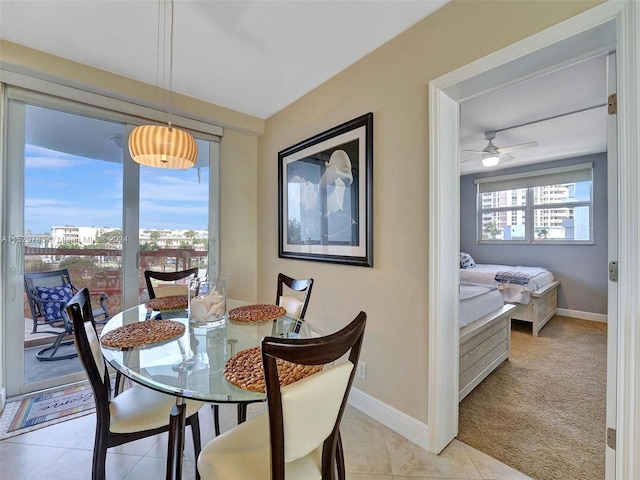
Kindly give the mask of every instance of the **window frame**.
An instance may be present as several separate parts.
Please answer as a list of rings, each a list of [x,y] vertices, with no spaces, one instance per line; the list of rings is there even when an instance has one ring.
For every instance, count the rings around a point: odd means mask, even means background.
[[[593,245],[595,236],[594,227],[594,206],[593,163],[583,163],[566,166],[492,177],[476,178],[474,182],[477,188],[476,195],[476,241],[478,245],[535,245]],[[536,233],[536,212],[544,210],[565,209],[573,209],[587,206],[589,210],[589,239],[583,240],[552,238],[539,238]],[[484,220],[485,215],[497,212],[517,212],[524,212],[524,238],[520,237],[514,240],[483,238],[484,230]],[[537,204],[534,201],[534,192],[536,187],[550,187],[556,185],[574,184],[580,182],[590,182],[589,199]],[[483,207],[482,194],[516,190],[514,189],[526,189],[525,205],[511,205],[496,207]]]

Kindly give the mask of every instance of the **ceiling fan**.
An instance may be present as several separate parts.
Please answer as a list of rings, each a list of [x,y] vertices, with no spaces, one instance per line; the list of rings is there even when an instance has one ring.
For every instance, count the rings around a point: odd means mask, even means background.
[[[488,140],[488,145],[482,150],[461,150],[464,152],[470,152],[482,154],[482,162],[485,167],[496,166],[500,160],[510,160],[516,158],[509,153],[520,149],[537,146],[538,142],[529,142],[500,148],[491,142],[495,139],[497,131],[491,130],[484,133],[485,140]],[[463,163],[468,161],[475,160],[475,158],[473,159],[465,160]]]

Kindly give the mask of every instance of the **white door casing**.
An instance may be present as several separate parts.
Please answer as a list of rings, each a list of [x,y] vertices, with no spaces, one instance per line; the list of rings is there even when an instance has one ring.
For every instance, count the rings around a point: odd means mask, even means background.
[[[457,285],[453,274],[442,271],[447,268],[458,269],[459,232],[454,232],[459,227],[441,228],[451,216],[452,202],[459,211],[459,196],[452,197],[450,192],[459,190],[458,137],[452,138],[452,119],[458,115],[459,103],[465,99],[524,77],[603,52],[615,51],[617,55],[618,113],[618,193],[614,201],[618,208],[619,221],[617,234],[618,262],[625,267],[620,269],[616,295],[617,325],[617,351],[609,351],[609,362],[616,366],[617,374],[608,371],[608,386],[617,392],[616,399],[615,427],[617,431],[617,449],[615,455],[607,454],[607,479],[637,478],[640,473],[640,457],[636,454],[640,419],[637,414],[640,386],[636,380],[639,367],[637,360],[640,332],[637,323],[640,310],[637,299],[639,284],[637,253],[640,249],[640,234],[637,213],[640,209],[640,194],[635,186],[640,182],[640,170],[637,165],[639,142],[637,113],[640,109],[640,79],[636,68],[640,61],[640,10],[634,0],[605,3],[535,35],[432,81],[429,86],[430,129],[429,208],[429,333],[428,400],[429,450],[438,453],[457,435],[457,387],[457,364],[458,340],[455,322],[447,321],[457,310]]]
[[[606,427],[615,429],[617,409],[617,361],[616,357],[617,353],[618,317],[617,311],[618,297],[617,280],[613,281],[608,281],[608,304],[607,311],[608,315],[607,336],[607,380],[606,403]],[[617,115],[609,114],[607,121],[607,139],[608,219],[608,262],[618,262],[618,207],[617,203],[618,183],[617,128]],[[607,57],[607,95],[615,94],[617,90],[615,52]],[[606,460],[605,480],[615,480],[615,450],[607,447],[605,452]]]

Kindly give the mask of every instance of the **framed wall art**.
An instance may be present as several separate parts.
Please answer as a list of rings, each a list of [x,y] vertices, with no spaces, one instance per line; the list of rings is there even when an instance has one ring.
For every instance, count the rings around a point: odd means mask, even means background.
[[[372,212],[373,158],[373,113],[368,113],[310,138],[279,152],[278,156],[279,194],[279,257],[373,267],[373,216]]]

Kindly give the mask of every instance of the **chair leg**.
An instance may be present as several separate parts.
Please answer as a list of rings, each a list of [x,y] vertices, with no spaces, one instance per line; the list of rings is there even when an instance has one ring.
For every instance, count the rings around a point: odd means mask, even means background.
[[[237,423],[240,424],[246,421],[247,413],[248,403],[244,402],[237,403]],[[214,411],[214,427],[215,435],[218,436],[220,435],[219,410],[219,405],[215,404],[211,404]]]
[[[74,345],[74,340],[66,341],[62,341],[63,337],[67,334],[61,334],[55,339],[54,343],[40,350],[36,354],[36,356],[39,361],[52,361],[68,359],[76,358],[78,356],[77,352],[65,355],[55,356],[60,346]]]
[[[219,412],[219,405],[215,404],[211,404],[214,411],[214,429],[216,437],[220,435],[220,431]]]
[[[246,422],[248,404],[244,402],[242,402],[237,404],[237,423],[240,424]]]
[[[336,460],[337,474],[338,480],[345,480],[346,478],[343,447],[340,432],[338,432],[336,450]]]
[[[106,476],[106,460],[108,441],[106,437],[98,427],[95,434],[94,448],[92,464],[92,480],[105,480]]]
[[[124,380],[122,375],[118,370],[116,373],[114,385],[114,396],[116,396],[122,393],[124,385]]]
[[[198,413],[197,412],[189,418],[189,424],[191,427],[193,440],[195,461],[197,462],[198,457],[201,451],[201,439]],[[196,480],[200,480],[200,474],[196,466]]]

